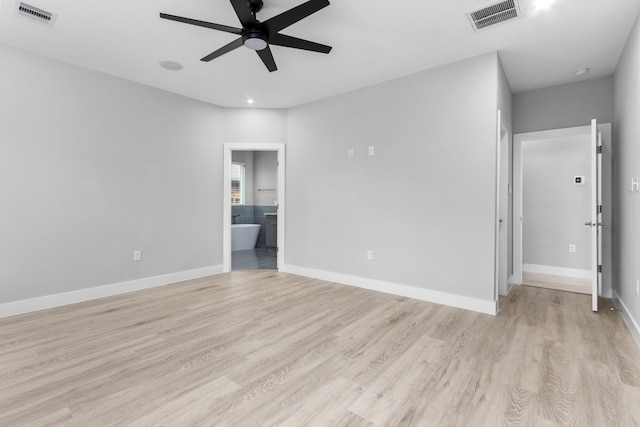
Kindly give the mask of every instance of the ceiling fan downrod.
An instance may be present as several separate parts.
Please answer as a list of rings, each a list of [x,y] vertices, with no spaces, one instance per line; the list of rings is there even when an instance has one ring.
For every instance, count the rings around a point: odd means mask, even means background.
[[[254,18],[256,18],[256,14],[262,9],[263,5],[263,1],[261,0],[247,0],[247,3],[252,14],[253,14]]]

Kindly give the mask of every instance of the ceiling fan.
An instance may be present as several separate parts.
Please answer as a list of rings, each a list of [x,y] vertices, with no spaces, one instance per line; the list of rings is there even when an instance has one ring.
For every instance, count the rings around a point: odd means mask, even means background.
[[[175,21],[240,35],[237,39],[204,57],[200,60],[207,62],[244,45],[246,47],[255,51],[270,72],[278,70],[269,45],[281,46],[328,54],[333,47],[282,34],[280,31],[318,11],[330,4],[328,0],[311,0],[260,23],[256,15],[262,8],[263,0],[230,0],[230,1],[242,25],[242,29],[168,14],[160,13],[161,18]]]

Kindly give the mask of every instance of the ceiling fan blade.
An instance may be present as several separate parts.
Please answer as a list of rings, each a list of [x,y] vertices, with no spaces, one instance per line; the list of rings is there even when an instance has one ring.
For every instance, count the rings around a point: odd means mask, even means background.
[[[264,22],[268,29],[270,34],[273,34],[301,20],[331,4],[328,0],[310,0],[289,10],[269,19]],[[237,1],[244,1],[242,0],[234,0]]]
[[[241,37],[237,39],[217,50],[202,58],[201,57],[201,61],[207,62],[212,60],[239,47],[243,46],[243,42]]]
[[[230,0],[231,3],[243,27],[257,26],[258,22],[254,16],[248,4],[247,0]]]
[[[266,47],[266,48],[262,50],[256,51],[259,56],[269,71],[272,72],[277,70],[277,67],[271,51],[269,46]]]
[[[243,29],[208,22],[168,14],[164,13],[160,13],[160,18],[166,19],[189,24],[198,26],[217,30],[235,34],[240,35]]]
[[[270,36],[268,40],[269,44],[286,47],[300,49],[310,51],[318,52],[327,54],[331,51],[332,47],[302,39],[281,34],[277,33]]]

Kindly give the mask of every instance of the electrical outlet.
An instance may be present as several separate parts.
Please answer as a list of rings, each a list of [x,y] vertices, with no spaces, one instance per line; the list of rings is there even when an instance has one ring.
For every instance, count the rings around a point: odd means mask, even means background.
[[[354,151],[353,149],[349,149],[348,152],[348,156],[349,158],[353,158],[354,156]]]
[[[568,249],[570,254],[571,253],[575,253],[576,251],[576,245],[574,244],[569,244]]]
[[[632,178],[631,179],[631,192],[636,192],[640,191],[640,181],[638,177],[634,177]]]
[[[369,260],[373,260],[373,252],[372,250],[368,250],[367,253],[367,259]]]
[[[133,260],[136,261],[141,261],[141,251],[134,251],[133,254]]]
[[[369,156],[373,156],[374,154],[374,146],[369,146],[368,148],[368,152]]]

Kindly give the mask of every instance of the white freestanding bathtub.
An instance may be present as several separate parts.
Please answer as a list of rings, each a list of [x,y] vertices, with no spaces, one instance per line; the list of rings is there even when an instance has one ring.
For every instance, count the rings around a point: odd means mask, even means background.
[[[246,250],[255,248],[256,243],[258,238],[261,225],[259,224],[232,224],[231,229],[232,251]]]

